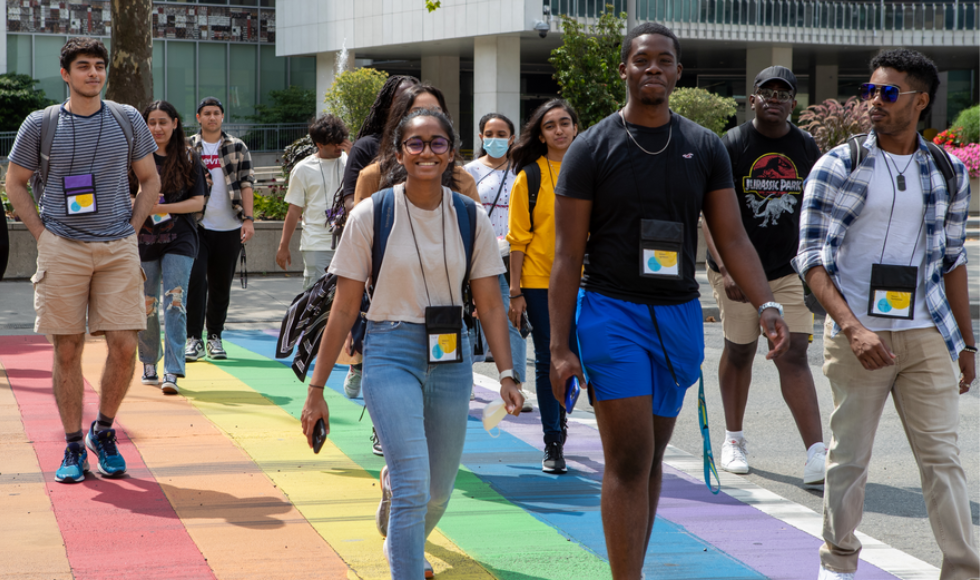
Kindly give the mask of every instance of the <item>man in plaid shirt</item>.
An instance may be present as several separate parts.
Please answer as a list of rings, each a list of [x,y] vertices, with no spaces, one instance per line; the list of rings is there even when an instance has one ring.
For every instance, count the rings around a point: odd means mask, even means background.
[[[964,239],[970,192],[966,168],[956,157],[951,158],[958,188],[951,192],[925,141],[915,132],[919,118],[928,112],[940,82],[933,62],[915,51],[900,49],[880,53],[871,62],[872,79],[861,87],[861,97],[867,101],[873,131],[863,143],[867,157],[854,169],[848,145],[839,146],[818,160],[805,183],[799,252],[793,263],[826,310],[824,371],[832,386],[835,408],[831,418],[832,439],[828,455],[824,497],[824,544],[820,550],[820,580],[853,580],[862,546],[853,533],[862,517],[866,481],[875,432],[887,397],[891,393],[919,468],[925,502],[943,559],[940,580],[978,578],[980,562],[973,534],[966,479],[957,447],[958,395],[968,391],[975,377],[975,343],[970,319]],[[958,383],[951,360],[957,361],[961,375]]]

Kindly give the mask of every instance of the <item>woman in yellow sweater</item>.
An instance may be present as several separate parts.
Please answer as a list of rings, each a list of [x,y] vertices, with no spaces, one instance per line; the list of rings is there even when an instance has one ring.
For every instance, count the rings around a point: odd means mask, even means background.
[[[553,99],[540,106],[532,115],[512,153],[513,164],[518,174],[511,190],[507,240],[510,244],[510,299],[509,318],[518,329],[525,311],[530,322],[535,352],[535,376],[545,447],[542,470],[549,473],[565,473],[566,467],[563,452],[565,437],[565,413],[553,395],[549,378],[550,356],[550,324],[548,310],[548,287],[555,250],[555,225],[554,221],[555,187],[560,173],[562,160],[578,129],[578,118],[571,106],[561,99]],[[538,192],[529,192],[529,184],[539,183]],[[530,208],[530,197],[536,197],[535,207]]]

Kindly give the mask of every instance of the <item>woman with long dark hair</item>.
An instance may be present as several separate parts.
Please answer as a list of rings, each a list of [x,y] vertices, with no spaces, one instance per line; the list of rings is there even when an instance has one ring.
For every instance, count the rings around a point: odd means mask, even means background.
[[[154,157],[161,180],[160,200],[139,231],[138,245],[142,267],[146,275],[144,290],[146,299],[147,329],[139,333],[139,358],[144,366],[142,383],[155,385],[160,383],[155,366],[161,357],[159,310],[161,281],[164,289],[164,319],[165,333],[163,394],[178,393],[177,378],[185,376],[186,313],[184,304],[191,271],[198,248],[197,225],[193,214],[203,210],[208,190],[204,165],[198,155],[188,146],[179,113],[171,103],[159,100],[148,105],[142,114],[158,147]]]
[[[542,472],[563,473],[567,470],[563,452],[566,433],[565,412],[553,394],[550,379],[550,321],[548,309],[548,289],[555,248],[555,223],[554,218],[555,188],[561,169],[561,162],[578,129],[578,117],[572,107],[562,99],[552,99],[536,109],[525,126],[511,157],[517,176],[511,191],[509,210],[509,229],[507,240],[510,244],[510,260],[509,317],[513,325],[518,327],[525,310],[532,327],[531,332],[534,346],[536,387],[545,445]],[[533,196],[536,200],[532,209],[531,202]]]
[[[455,134],[447,116],[430,109],[419,109],[399,122],[390,137],[397,150],[396,159],[406,169],[406,181],[376,195],[389,195],[394,218],[367,317],[362,384],[365,402],[384,447],[387,465],[381,472],[382,496],[378,521],[386,538],[383,548],[394,580],[431,578],[433,570],[424,557],[425,542],[445,511],[453,489],[465,439],[472,375],[469,340],[462,328],[462,285],[469,282],[500,371],[501,397],[508,413],[519,415],[523,402],[511,365],[505,314],[496,277],[503,271],[493,230],[485,213],[478,206],[468,281],[466,277],[467,258],[455,206],[471,203],[442,185],[444,176],[453,170]],[[372,245],[377,239],[373,221],[375,202],[355,206],[329,271],[338,276],[336,294],[318,352],[318,361],[311,378],[300,422],[311,446],[316,422],[323,418],[329,433],[329,410],[322,391],[347,335],[359,314],[366,281],[372,274]]]

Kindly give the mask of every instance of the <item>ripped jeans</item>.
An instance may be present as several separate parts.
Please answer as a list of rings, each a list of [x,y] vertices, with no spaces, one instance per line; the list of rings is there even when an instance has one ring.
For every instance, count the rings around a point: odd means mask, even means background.
[[[145,364],[156,364],[161,358],[160,326],[159,315],[161,280],[163,285],[163,296],[165,335],[165,349],[164,372],[181,377],[185,377],[186,311],[186,298],[191,269],[194,263],[194,257],[171,254],[164,254],[160,260],[141,262],[142,267],[146,275],[144,289],[147,317],[146,330],[139,333],[139,361]]]

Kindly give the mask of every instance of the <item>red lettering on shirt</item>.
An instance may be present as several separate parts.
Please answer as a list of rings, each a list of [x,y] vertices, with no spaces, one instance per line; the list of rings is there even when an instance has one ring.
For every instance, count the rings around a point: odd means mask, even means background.
[[[220,155],[202,155],[202,160],[205,166],[209,171],[212,170],[221,168]]]

